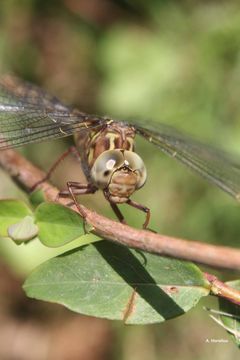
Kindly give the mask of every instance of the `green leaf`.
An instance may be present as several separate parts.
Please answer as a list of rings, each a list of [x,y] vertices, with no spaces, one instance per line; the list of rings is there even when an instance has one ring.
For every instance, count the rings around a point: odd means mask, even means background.
[[[8,236],[17,243],[21,243],[32,239],[37,236],[38,232],[38,228],[34,223],[34,218],[28,215],[25,217],[19,222],[9,226],[8,229]]]
[[[208,286],[200,270],[192,263],[177,260],[137,251],[105,241],[101,241],[71,251],[50,260],[39,266],[27,279],[24,284],[24,290],[29,297],[59,303],[78,313],[104,318],[122,320],[126,323],[133,324],[143,324],[160,322],[183,314],[195,306],[201,297],[209,293]]]
[[[240,306],[222,298],[219,298],[219,303],[220,317],[222,324],[223,327],[227,330],[230,335],[231,333],[231,337],[238,347],[240,347]],[[236,281],[227,282],[226,284],[233,288],[240,290],[240,280],[234,280]],[[220,313],[224,313],[226,315],[224,315]]]
[[[17,223],[24,218],[24,217],[28,215],[32,215],[32,212],[24,202],[17,200],[8,199],[6,200],[0,200],[0,235],[4,237],[8,237],[8,230],[9,226],[10,226]]]
[[[41,203],[37,208],[35,212],[35,216],[36,222],[39,228],[39,232],[38,236],[41,242],[45,245],[49,247],[56,247],[61,246],[71,241],[72,241],[85,234],[83,226],[83,221],[79,214],[64,206],[59,204],[51,203]]]
[[[34,208],[41,204],[42,203],[46,201],[44,194],[45,193],[41,190],[37,190],[33,192],[29,195],[29,200],[33,206]]]

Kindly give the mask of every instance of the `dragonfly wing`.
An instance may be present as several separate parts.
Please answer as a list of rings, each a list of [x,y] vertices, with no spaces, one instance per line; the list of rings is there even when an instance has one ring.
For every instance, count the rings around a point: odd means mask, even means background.
[[[4,149],[21,146],[21,145],[53,138],[58,138],[70,135],[77,131],[85,131],[102,125],[105,119],[95,116],[91,116],[69,108],[62,104],[57,98],[50,95],[37,86],[24,82],[12,77],[5,77],[0,82],[0,149]]]
[[[160,150],[181,162],[203,177],[240,201],[240,160],[236,157],[229,154],[228,153],[195,140],[188,136],[179,132],[172,128],[162,124],[149,122],[142,125],[136,124],[136,132],[141,135],[149,141],[158,146]]]

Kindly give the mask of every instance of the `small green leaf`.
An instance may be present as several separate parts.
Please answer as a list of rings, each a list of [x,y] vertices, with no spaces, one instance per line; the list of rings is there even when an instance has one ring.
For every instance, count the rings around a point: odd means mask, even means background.
[[[238,347],[240,347],[240,306],[222,298],[219,298],[219,308],[220,312],[227,314],[225,315],[220,315],[220,316],[223,326],[228,332]],[[228,282],[226,284],[235,289],[240,290],[240,280],[236,280]]]
[[[34,220],[32,216],[27,215],[27,216],[17,223],[9,226],[8,229],[8,236],[13,240],[18,243],[19,243],[33,239],[38,233],[38,227],[34,224]]]
[[[34,208],[41,204],[42,203],[46,201],[44,194],[42,190],[37,190],[33,192],[29,195],[29,200],[33,206]]]
[[[8,230],[9,226],[17,223],[21,220],[26,216],[28,215],[32,215],[32,212],[27,205],[23,202],[18,200],[8,199],[6,200],[0,200],[0,235],[4,237],[8,236]]]
[[[143,324],[159,322],[181,315],[195,306],[201,297],[209,293],[208,286],[200,270],[192,263],[177,260],[137,251],[105,241],[101,241],[71,251],[50,260],[39,266],[25,281],[24,289],[29,297],[59,303],[76,312],[103,318],[122,320],[126,323],[137,324]]]
[[[76,239],[81,236],[85,234],[83,226],[83,221],[79,214],[64,206],[59,204],[51,203],[41,203],[37,208],[35,212],[35,216],[36,222],[39,228],[39,232],[38,236],[41,242],[45,245],[49,247],[58,247]]]

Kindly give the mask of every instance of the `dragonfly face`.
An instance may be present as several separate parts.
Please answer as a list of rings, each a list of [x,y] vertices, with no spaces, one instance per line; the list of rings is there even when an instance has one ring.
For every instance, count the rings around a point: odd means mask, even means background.
[[[146,180],[147,174],[145,166],[141,158],[135,153],[131,151],[119,149],[105,151],[96,159],[91,169],[91,178],[93,183],[99,188],[103,190],[105,195],[108,200],[114,203],[125,203],[135,191],[143,186]]]
[[[84,171],[89,184],[85,186],[87,192],[94,192],[97,188],[101,188],[120,219],[123,219],[114,204],[124,202],[148,213],[150,210],[132,201],[129,197],[132,193],[143,185],[146,179],[146,170],[142,161],[134,152],[134,136],[138,134],[154,144],[163,152],[184,164],[194,171],[238,200],[240,200],[240,159],[232,156],[225,152],[197,141],[168,126],[158,123],[134,121],[128,123],[94,115],[90,115],[68,107],[64,105],[55,97],[51,96],[38,87],[11,77],[5,77],[0,82],[0,150],[21,146],[29,143],[58,138],[70,135],[74,135]],[[116,157],[108,162],[109,151],[117,150]],[[83,193],[83,187],[78,186],[78,193]],[[134,158],[128,158],[131,152]],[[105,178],[103,173],[108,171]]]

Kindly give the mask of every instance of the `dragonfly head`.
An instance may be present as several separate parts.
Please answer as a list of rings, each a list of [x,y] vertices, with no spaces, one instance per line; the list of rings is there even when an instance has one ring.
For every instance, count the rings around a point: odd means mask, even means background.
[[[104,193],[108,200],[114,203],[125,203],[134,191],[142,187],[146,180],[147,174],[145,166],[142,159],[135,153],[127,150],[116,149],[114,150],[108,150],[102,153],[96,160],[91,170],[91,178],[96,186],[104,191]]]

